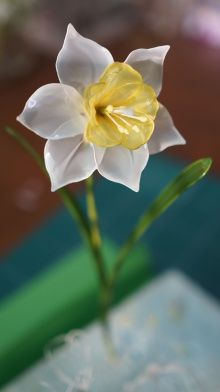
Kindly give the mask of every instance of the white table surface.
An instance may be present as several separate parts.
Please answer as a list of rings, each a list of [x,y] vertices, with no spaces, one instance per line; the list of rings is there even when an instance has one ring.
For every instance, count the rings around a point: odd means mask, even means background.
[[[111,312],[110,325],[113,347],[112,354],[103,342],[103,334],[98,323],[94,323],[83,332],[72,332],[60,340],[66,344],[49,353],[44,359],[1,391],[8,392],[41,392],[45,391],[62,392],[160,392],[220,392],[220,309],[218,304],[205,293],[181,274],[172,271],[158,278],[138,291]]]

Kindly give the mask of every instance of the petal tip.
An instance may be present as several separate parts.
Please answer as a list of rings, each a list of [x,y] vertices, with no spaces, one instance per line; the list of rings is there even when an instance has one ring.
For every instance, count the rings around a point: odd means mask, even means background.
[[[22,113],[20,114],[16,117],[16,121],[20,122],[21,124],[22,120],[21,122]]]
[[[29,127],[27,126],[25,120],[24,111],[22,112],[16,117],[16,121],[17,121],[21,124],[27,128]]]
[[[51,187],[51,192],[53,192],[53,193],[62,187],[62,186],[57,185],[56,181],[53,180],[55,179],[51,177],[48,170],[47,171],[50,179]]]
[[[56,187],[52,184],[51,185],[51,192],[55,193],[54,192],[59,188]]]
[[[178,132],[179,136],[179,143],[177,144],[181,145],[185,145],[186,143],[186,141],[184,137]]]
[[[78,34],[76,30],[72,24],[70,22],[67,27],[67,33],[70,33],[75,36]]]
[[[160,47],[161,51],[161,56],[162,62],[164,61],[167,54],[170,49],[170,45],[163,45]]]
[[[164,49],[166,53],[170,50],[170,45],[164,45]]]
[[[138,181],[139,182],[129,185],[131,186],[128,185],[129,188],[135,192],[138,193],[140,189],[140,182]]]

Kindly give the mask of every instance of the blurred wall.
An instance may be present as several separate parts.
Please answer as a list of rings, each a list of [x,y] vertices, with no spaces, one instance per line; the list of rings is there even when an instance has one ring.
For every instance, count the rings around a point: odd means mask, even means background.
[[[160,99],[169,109],[177,126],[188,141],[186,146],[169,149],[167,153],[190,160],[209,155],[215,159],[214,168],[216,173],[220,173],[219,140],[219,132],[220,116],[219,112],[220,92],[220,75],[219,71],[220,61],[220,8],[219,1],[185,0],[113,0],[109,1],[91,0],[78,1],[70,0],[57,1],[51,0],[0,0],[0,83],[1,87],[0,102],[0,119],[1,131],[7,125],[14,126],[32,142],[39,152],[43,153],[44,141],[24,129],[16,121],[16,117],[22,110],[25,102],[32,92],[43,84],[57,81],[54,65],[57,53],[63,42],[67,24],[71,21],[82,34],[96,40],[110,49],[117,60],[123,61],[130,51],[139,47],[150,47],[163,44],[171,44],[171,49],[166,60],[164,72],[164,87]],[[9,136],[2,132],[0,147],[1,187],[0,197],[1,209],[1,226],[0,249],[4,254],[15,246],[60,204],[56,195],[51,194],[48,180],[43,177],[34,163]]]

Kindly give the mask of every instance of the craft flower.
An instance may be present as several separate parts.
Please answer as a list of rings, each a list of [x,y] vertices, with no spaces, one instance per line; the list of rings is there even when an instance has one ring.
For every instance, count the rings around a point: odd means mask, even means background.
[[[140,49],[132,51],[123,64],[114,61],[109,51],[93,41],[83,37],[77,33],[73,26],[69,25],[62,49],[59,53],[56,64],[57,73],[60,83],[48,84],[38,89],[28,100],[23,111],[18,118],[21,123],[39,135],[47,140],[44,153],[45,163],[52,185],[52,191],[70,183],[84,180],[96,170],[103,176],[112,181],[120,183],[138,192],[141,174],[147,163],[150,154],[159,152],[170,146],[185,143],[183,138],[176,129],[168,112],[165,107],[158,103],[157,97],[161,89],[162,80],[163,62],[169,47],[163,46],[147,49]]]

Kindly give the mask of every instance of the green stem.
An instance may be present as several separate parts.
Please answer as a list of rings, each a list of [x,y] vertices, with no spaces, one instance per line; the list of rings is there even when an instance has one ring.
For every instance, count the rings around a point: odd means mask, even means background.
[[[101,291],[101,317],[105,322],[107,315],[106,299],[106,295],[108,284],[108,279],[106,271],[105,264],[102,253],[102,243],[99,226],[98,217],[94,193],[93,184],[93,177],[91,176],[86,179],[87,201],[87,206],[88,216],[90,221],[91,235],[91,240],[95,255],[96,266],[99,278]]]
[[[76,222],[83,238],[88,245],[92,254],[98,273],[101,289],[101,317],[105,322],[107,313],[106,299],[107,285],[108,285],[107,276],[105,269],[105,266],[101,250],[101,238],[99,230],[98,219],[93,189],[93,180],[91,176],[86,182],[87,186],[87,202],[90,225],[84,214],[77,200],[67,187],[56,190],[63,203],[69,212],[71,216]],[[4,130],[16,140],[21,147],[32,157],[46,176],[48,176],[44,161],[40,155],[32,146],[24,136],[15,130],[9,127]]]
[[[93,178],[91,175],[90,177],[86,179],[87,200],[87,206],[88,216],[90,221],[91,231],[92,240],[94,244],[95,247],[100,250],[101,246],[101,237],[99,228],[98,215],[96,207],[93,186]]]
[[[57,192],[64,205],[67,209],[69,213],[80,229],[81,235],[88,245],[91,247],[90,232],[90,228],[87,220],[83,213],[83,212],[78,202],[69,189],[65,187],[62,188],[58,190],[57,191]]]

